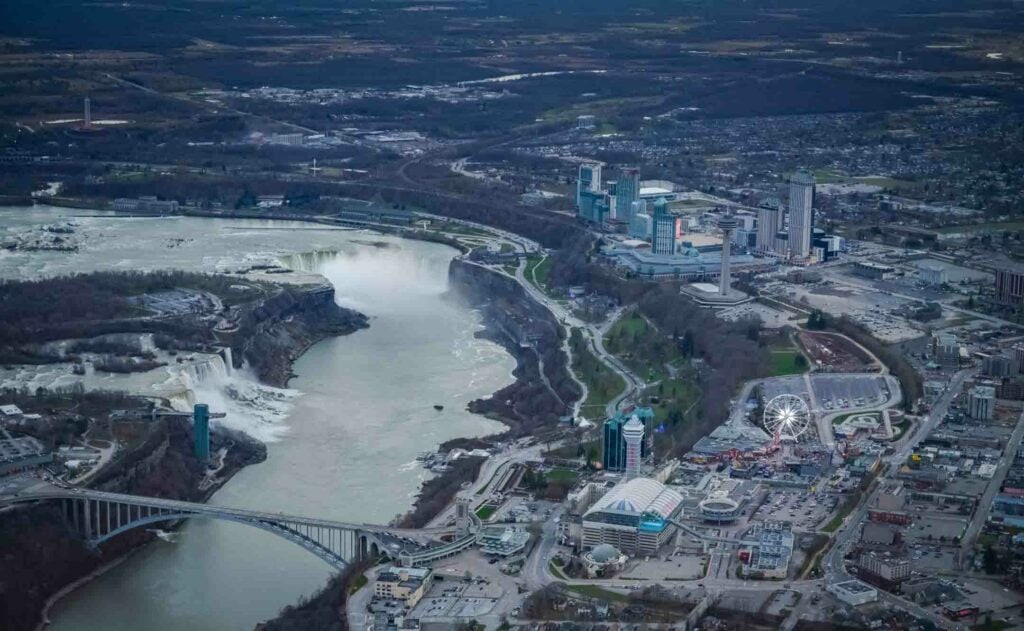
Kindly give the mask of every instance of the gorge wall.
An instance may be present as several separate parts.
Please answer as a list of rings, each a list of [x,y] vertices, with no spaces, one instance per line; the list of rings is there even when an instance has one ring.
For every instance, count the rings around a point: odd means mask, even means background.
[[[340,307],[335,302],[334,288],[326,280],[323,284],[307,286],[284,285],[273,295],[252,306],[243,314],[235,331],[219,336],[231,346],[235,363],[246,360],[263,383],[284,388],[292,375],[292,362],[313,344],[328,337],[348,334],[368,326],[367,318],[358,312]]]
[[[478,335],[502,345],[517,361],[514,383],[486,398],[471,402],[469,409],[507,423],[515,436],[527,435],[557,422],[559,417],[570,413],[572,404],[581,394],[578,387],[569,374],[567,364],[568,359],[562,348],[564,330],[549,310],[535,301],[514,279],[461,259],[454,259],[450,265],[449,276],[452,291],[482,312],[485,328]]]

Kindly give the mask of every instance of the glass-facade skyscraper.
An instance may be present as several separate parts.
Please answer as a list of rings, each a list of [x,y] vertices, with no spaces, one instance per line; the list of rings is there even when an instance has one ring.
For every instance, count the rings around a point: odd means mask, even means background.
[[[633,416],[637,417],[644,427],[644,437],[641,446],[641,458],[646,459],[653,451],[655,430],[654,425],[655,414],[653,408],[647,407],[636,407],[627,413],[619,412],[614,416],[606,420],[603,429],[603,439],[602,462],[604,470],[616,471],[625,470],[626,462],[626,444],[622,434],[622,428]]]

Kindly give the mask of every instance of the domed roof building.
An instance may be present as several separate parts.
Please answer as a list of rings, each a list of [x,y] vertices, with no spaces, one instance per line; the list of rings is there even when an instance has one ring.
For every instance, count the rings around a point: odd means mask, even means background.
[[[655,554],[660,546],[667,541],[676,528],[671,523],[681,509],[683,498],[679,493],[650,478],[635,478],[619,484],[596,502],[583,516],[583,548],[595,549],[602,544],[610,544],[632,556]]]
[[[583,555],[583,561],[587,574],[588,578],[602,577],[607,576],[622,569],[626,561],[627,557],[616,548],[609,544],[601,544]]]

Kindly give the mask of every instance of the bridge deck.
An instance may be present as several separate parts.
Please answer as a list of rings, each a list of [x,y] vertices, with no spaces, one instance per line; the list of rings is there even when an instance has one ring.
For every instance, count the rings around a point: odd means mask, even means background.
[[[171,511],[196,515],[227,516],[246,520],[272,522],[285,522],[317,527],[391,534],[392,535],[412,537],[452,532],[452,528],[444,527],[417,529],[406,529],[372,524],[343,522],[277,513],[256,511],[182,501],[106,492],[84,489],[63,489],[54,487],[48,490],[31,492],[0,498],[0,505],[23,502],[68,499],[85,499],[164,509]]]

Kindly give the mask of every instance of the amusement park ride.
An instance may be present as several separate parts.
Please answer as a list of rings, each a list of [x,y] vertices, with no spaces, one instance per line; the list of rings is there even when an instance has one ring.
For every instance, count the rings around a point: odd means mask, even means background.
[[[806,402],[801,397],[790,394],[781,394],[771,399],[765,407],[763,419],[764,428],[773,436],[773,451],[779,449],[781,442],[796,442],[800,436],[808,430],[811,420],[810,411]]]

